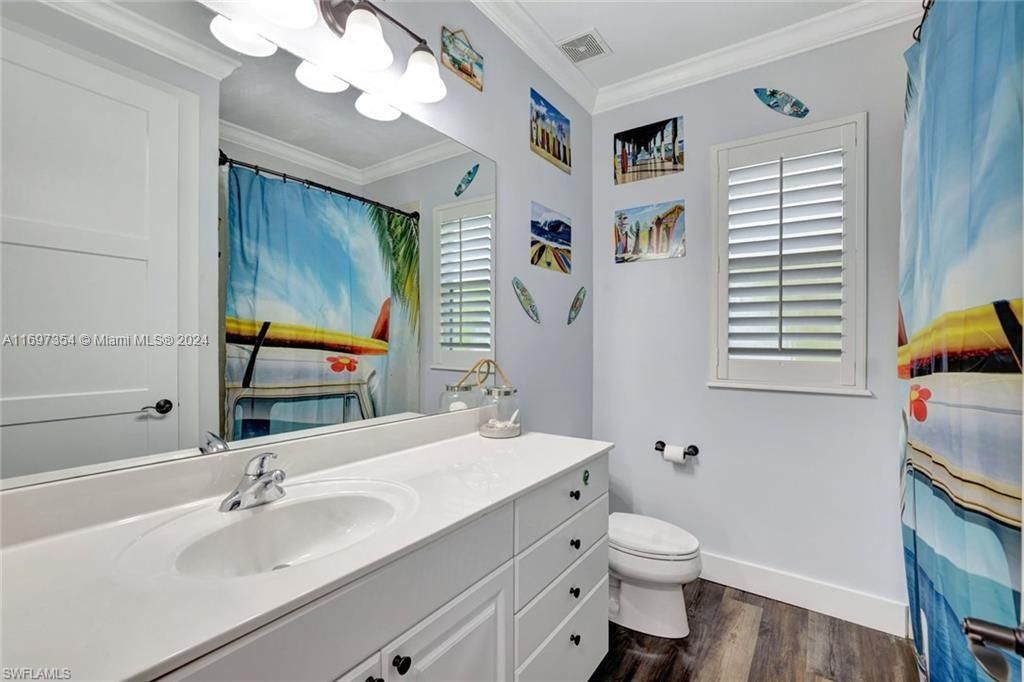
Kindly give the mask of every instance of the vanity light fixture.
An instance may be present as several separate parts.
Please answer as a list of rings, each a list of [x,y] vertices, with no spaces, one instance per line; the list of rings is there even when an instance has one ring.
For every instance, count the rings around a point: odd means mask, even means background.
[[[335,76],[326,70],[310,62],[303,60],[296,69],[295,74],[296,79],[303,85],[312,90],[324,93],[339,93],[349,88],[349,83]]]
[[[367,92],[363,92],[356,100],[355,104],[355,108],[363,115],[374,120],[383,121],[392,121],[398,119],[401,115],[400,111],[377,96]]]
[[[254,5],[257,11],[268,20],[282,27],[292,29],[304,29],[313,26],[319,17],[318,9],[314,0],[255,0]]]
[[[399,81],[399,90],[403,95],[417,102],[426,103],[434,103],[442,100],[447,94],[446,86],[440,76],[438,63],[433,53],[425,42],[417,46],[410,55],[405,71]]]
[[[210,31],[217,40],[227,47],[240,53],[255,57],[265,57],[274,54],[278,47],[272,42],[264,38],[248,27],[221,15],[216,15],[210,23]]]
[[[381,24],[372,6],[362,1],[349,11],[340,45],[343,55],[364,71],[380,71],[389,67],[393,61],[393,54],[389,45],[384,39]]]

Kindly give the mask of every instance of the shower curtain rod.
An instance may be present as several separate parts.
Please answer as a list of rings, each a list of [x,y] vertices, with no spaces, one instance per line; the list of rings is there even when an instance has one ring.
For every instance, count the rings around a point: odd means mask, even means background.
[[[285,181],[291,181],[303,184],[309,187],[314,187],[321,190],[380,207],[389,211],[403,215],[419,221],[421,215],[417,212],[406,212],[383,203],[311,180],[293,176],[257,165],[233,159],[227,156],[224,151],[220,149],[219,165],[235,165],[255,171],[257,174],[262,173],[280,178]]]

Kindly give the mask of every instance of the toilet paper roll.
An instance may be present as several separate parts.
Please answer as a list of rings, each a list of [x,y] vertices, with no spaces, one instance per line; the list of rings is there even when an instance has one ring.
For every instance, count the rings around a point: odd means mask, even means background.
[[[686,450],[683,446],[673,445],[666,445],[662,454],[663,458],[667,461],[678,463],[684,463],[686,456]]]

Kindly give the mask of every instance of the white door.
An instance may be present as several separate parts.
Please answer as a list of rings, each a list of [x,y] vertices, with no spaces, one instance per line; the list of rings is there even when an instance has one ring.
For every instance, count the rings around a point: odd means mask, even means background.
[[[504,568],[498,570],[400,637],[382,650],[383,678],[386,682],[478,682],[483,680],[499,682],[512,679],[512,607],[513,569],[510,561]]]
[[[174,449],[178,447],[177,409],[161,415],[143,408],[165,399],[177,408],[177,349],[143,344],[161,341],[134,336],[177,333],[178,155],[178,100],[173,95],[5,28],[2,35],[2,156],[2,215],[0,219],[0,338],[0,441],[3,478]],[[65,335],[54,340],[36,335]]]

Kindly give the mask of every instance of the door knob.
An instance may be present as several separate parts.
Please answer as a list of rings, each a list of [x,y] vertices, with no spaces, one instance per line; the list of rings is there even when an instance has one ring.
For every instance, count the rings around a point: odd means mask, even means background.
[[[404,676],[410,669],[412,661],[410,657],[397,655],[393,658],[392,664],[397,670],[399,674]]]
[[[173,407],[173,402],[165,398],[159,400],[153,405],[142,407],[140,411],[150,410],[154,410],[157,414],[164,415],[172,411]]]

